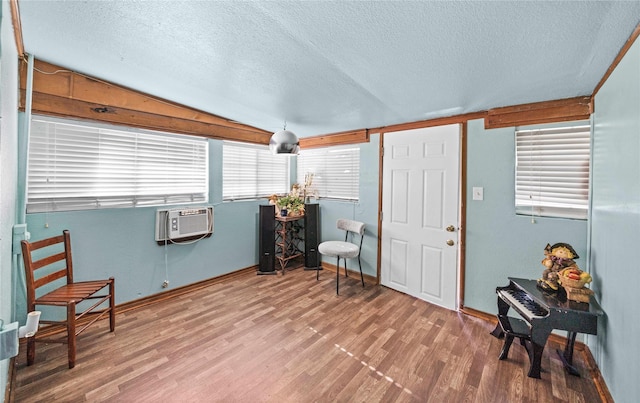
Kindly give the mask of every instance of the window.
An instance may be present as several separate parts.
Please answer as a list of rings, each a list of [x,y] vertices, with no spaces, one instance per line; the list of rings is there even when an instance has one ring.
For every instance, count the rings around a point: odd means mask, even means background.
[[[520,214],[585,219],[587,219],[589,186],[590,144],[590,125],[586,122],[576,122],[575,126],[532,130],[516,130],[516,195],[515,199],[516,213]]]
[[[208,141],[202,138],[164,133],[46,117],[33,117],[29,143],[27,212],[57,211],[208,202]]]
[[[267,146],[225,141],[223,145],[223,200],[264,197],[273,194],[283,194],[289,192],[289,156],[273,155]]]
[[[337,146],[331,147],[302,150],[297,158],[297,183],[305,184],[305,175],[309,173],[313,174],[312,188],[316,189],[319,197],[352,200],[359,200],[359,183],[360,149],[356,146]]]

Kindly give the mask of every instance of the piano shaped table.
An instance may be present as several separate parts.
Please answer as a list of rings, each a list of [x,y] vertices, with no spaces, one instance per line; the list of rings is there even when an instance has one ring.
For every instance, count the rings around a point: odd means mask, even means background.
[[[564,351],[558,353],[564,364],[565,368],[570,374],[579,376],[579,372],[572,366],[573,349],[577,333],[597,334],[597,318],[604,313],[595,298],[591,296],[589,303],[578,302],[567,299],[565,291],[562,287],[555,293],[548,293],[538,288],[536,280],[509,277],[510,285],[496,288],[498,311],[498,324],[491,334],[496,337],[501,338],[506,335],[507,339],[500,355],[500,359],[505,359],[514,337],[520,338],[528,353],[530,362],[529,377],[540,378],[542,353],[548,337],[553,330],[564,330],[568,332],[567,341]],[[506,316],[511,306],[524,320]]]

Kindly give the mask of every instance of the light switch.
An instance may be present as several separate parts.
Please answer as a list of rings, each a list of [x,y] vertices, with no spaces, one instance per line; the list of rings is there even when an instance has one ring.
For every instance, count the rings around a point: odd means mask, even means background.
[[[473,187],[473,192],[472,190],[473,196],[473,200],[483,200],[483,187]]]

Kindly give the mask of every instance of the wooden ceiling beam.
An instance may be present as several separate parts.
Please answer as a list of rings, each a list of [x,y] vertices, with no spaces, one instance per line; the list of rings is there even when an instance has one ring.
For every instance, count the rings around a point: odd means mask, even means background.
[[[369,142],[369,131],[365,129],[360,129],[362,130],[349,131],[310,137],[300,138],[299,143],[300,147],[303,149],[341,145],[355,144],[360,143]]]
[[[607,70],[602,78],[593,91],[592,98],[594,98],[597,93],[627,53],[636,40],[640,35],[640,24],[638,24],[626,42],[620,50],[618,54],[610,66]]]
[[[263,130],[146,94],[71,71],[59,66],[35,60],[33,84],[33,112],[65,117],[75,117],[155,130],[171,131],[211,138],[268,144],[271,133]],[[20,108],[24,110],[25,100],[26,76],[28,69],[26,61],[21,60],[20,71]],[[103,109],[106,113],[94,112]]]
[[[592,112],[591,96],[582,96],[573,98],[533,103],[490,109],[487,113],[485,120],[485,128],[488,129],[520,126],[536,124],[553,123],[558,122],[589,119]]]
[[[317,147],[368,142],[370,133],[386,133],[465,122],[477,119],[485,119],[485,128],[489,129],[493,128],[512,127],[525,125],[589,119],[592,110],[591,97],[587,96],[567,99],[540,102],[492,109],[488,111],[482,111],[418,121],[367,129],[308,137],[300,139],[300,145],[302,149]]]
[[[16,44],[17,52],[20,57],[25,57],[25,52],[22,31],[21,23],[21,19],[19,9],[18,0],[10,0],[10,6],[12,23],[14,32],[14,36]]]
[[[190,119],[185,119],[118,107],[106,106],[101,103],[93,103],[66,98],[53,95],[34,92],[32,102],[32,113],[39,114],[77,118],[146,129],[199,136],[214,139],[239,141],[262,144],[269,144],[271,133],[261,133],[251,130],[247,130]],[[20,96],[25,97],[23,89]]]
[[[373,129],[369,129],[369,133],[385,133],[408,130],[430,127],[461,123],[476,119],[481,119],[486,117],[486,111],[481,111],[479,112],[472,112],[464,114],[436,118],[432,119],[398,124],[381,127]]]

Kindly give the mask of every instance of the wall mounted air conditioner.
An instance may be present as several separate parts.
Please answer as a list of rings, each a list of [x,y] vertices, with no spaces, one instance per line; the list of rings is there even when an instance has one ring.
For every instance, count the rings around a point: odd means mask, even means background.
[[[213,206],[206,206],[204,207],[181,208],[171,209],[160,209],[156,211],[155,240],[159,243],[168,241],[181,240],[196,237],[201,237],[210,236],[213,232]]]

